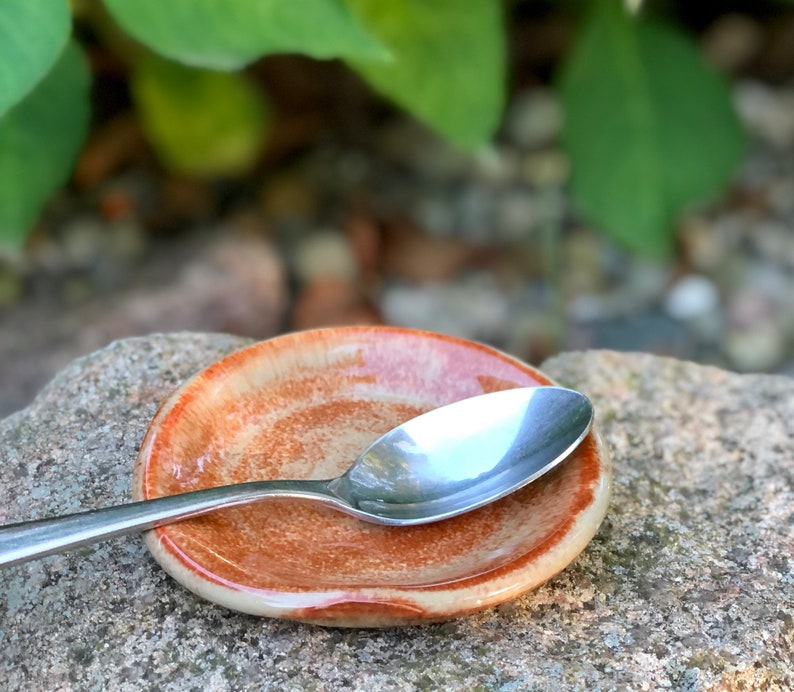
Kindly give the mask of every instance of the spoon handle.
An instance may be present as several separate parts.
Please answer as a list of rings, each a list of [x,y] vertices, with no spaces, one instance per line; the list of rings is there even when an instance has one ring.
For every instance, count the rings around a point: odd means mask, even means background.
[[[137,532],[209,512],[219,508],[248,503],[271,496],[312,499],[335,503],[340,502],[328,491],[328,480],[277,481],[257,481],[200,490],[46,519],[23,522],[0,527],[0,569],[116,536]]]

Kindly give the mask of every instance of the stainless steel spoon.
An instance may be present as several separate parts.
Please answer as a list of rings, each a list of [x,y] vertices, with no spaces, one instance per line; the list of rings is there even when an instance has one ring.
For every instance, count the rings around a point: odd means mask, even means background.
[[[404,526],[434,522],[464,513],[492,502],[524,486],[554,468],[578,446],[591,427],[594,412],[588,399],[577,391],[556,387],[538,387],[513,389],[469,398],[425,413],[389,431],[363,451],[342,476],[328,480],[287,480],[255,481],[200,490],[49,519],[25,522],[0,527],[0,568],[119,535],[145,530],[222,508],[274,497],[298,498],[319,501],[362,520],[385,525]]]

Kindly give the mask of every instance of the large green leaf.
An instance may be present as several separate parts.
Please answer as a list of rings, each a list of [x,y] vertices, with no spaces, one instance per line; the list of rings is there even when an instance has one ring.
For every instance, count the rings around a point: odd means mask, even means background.
[[[0,116],[22,99],[47,73],[60,55],[68,39],[71,23],[67,0],[1,0],[0,5]]]
[[[689,38],[672,29],[643,18],[629,16],[623,9],[621,0],[599,0],[593,3],[593,9],[561,74],[560,87],[565,116],[564,141],[572,160],[572,194],[580,210],[604,231],[630,249],[652,255],[667,255],[673,247],[675,217],[689,203],[716,194],[729,178],[744,149],[745,137],[732,106],[727,82],[707,65]]]
[[[192,175],[220,176],[246,173],[259,156],[266,131],[268,116],[261,91],[242,74],[195,69],[155,57],[141,60],[134,70],[132,81],[133,93],[144,129],[163,163],[174,170]]]
[[[90,112],[88,94],[90,76],[84,59],[75,44],[68,44],[53,68],[25,99],[9,110],[0,120],[0,246],[20,246],[46,198],[67,179],[87,133]]]
[[[374,87],[455,143],[466,148],[476,147],[488,141],[499,124],[505,97],[505,62],[504,31],[500,2],[495,0],[383,0],[347,0],[369,29],[392,52],[394,59],[389,62],[354,60],[350,64]]]
[[[298,53],[317,58],[357,57],[371,59],[387,59],[389,54],[364,28],[341,0],[104,0],[106,6],[124,29],[141,42],[159,54],[193,66],[222,70],[239,68],[266,54],[277,53]]]

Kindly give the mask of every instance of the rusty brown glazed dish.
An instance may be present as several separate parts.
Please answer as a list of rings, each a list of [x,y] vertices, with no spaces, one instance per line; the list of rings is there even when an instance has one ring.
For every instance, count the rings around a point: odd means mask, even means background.
[[[279,500],[230,508],[155,529],[145,535],[149,548],[162,567],[187,588],[210,601],[248,613],[340,626],[387,626],[445,620],[489,607],[527,592],[567,566],[589,542],[606,514],[611,472],[608,457],[594,429],[566,462],[536,482],[493,504],[438,523],[412,527],[391,527],[369,524],[319,505],[297,500]],[[426,332],[390,327],[344,327],[288,334],[235,352],[196,375],[161,405],[145,437],[135,469],[134,499],[139,500],[231,483],[278,478],[328,478],[341,474],[363,448],[391,428],[420,413],[471,396],[509,388],[554,384],[533,367],[481,344]]]

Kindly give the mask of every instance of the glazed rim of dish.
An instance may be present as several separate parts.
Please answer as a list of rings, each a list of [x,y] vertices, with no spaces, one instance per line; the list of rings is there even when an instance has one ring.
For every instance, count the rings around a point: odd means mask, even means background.
[[[165,570],[191,591],[213,602],[248,613],[336,625],[373,626],[442,620],[486,608],[530,590],[566,567],[590,541],[606,513],[611,473],[608,457],[596,431],[592,431],[572,456],[546,477],[496,503],[440,523],[414,527],[386,527],[367,524],[320,505],[298,501],[269,501],[220,511],[146,532],[147,546]],[[421,412],[465,397],[512,387],[555,384],[533,367],[492,348],[453,337],[394,327],[342,327],[286,334],[236,351],[191,378],[161,405],[146,435],[136,465],[133,495],[138,500],[229,482],[280,477],[331,477],[343,472],[362,448],[392,427]]]

